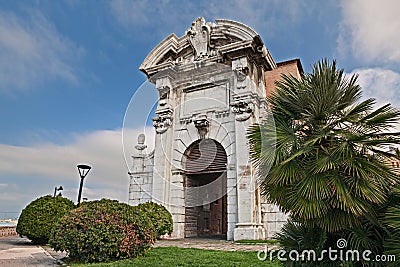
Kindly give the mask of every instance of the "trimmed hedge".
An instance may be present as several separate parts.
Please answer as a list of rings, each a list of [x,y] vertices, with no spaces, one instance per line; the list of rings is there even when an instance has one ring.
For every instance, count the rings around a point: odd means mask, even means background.
[[[66,213],[75,208],[74,203],[70,200],[60,196],[54,197],[47,195],[39,198],[33,201],[24,208],[19,218],[16,230],[19,235],[26,236],[36,244],[47,244],[49,240],[51,231],[55,225]]]
[[[50,242],[50,246],[58,251],[67,251],[70,257],[73,261],[84,262],[101,262],[136,257],[145,253],[155,241],[156,234],[153,230],[153,226],[146,216],[140,216],[135,208],[127,204],[113,200],[103,199],[99,201],[84,202],[79,208],[73,210],[62,218],[54,229],[51,236]]]
[[[146,202],[148,203],[140,204],[135,207],[139,212],[142,218],[143,216],[147,217],[152,224],[156,233],[157,238],[163,235],[167,234],[171,234],[173,230],[173,223],[172,216],[168,210],[163,206],[159,204],[151,202]]]

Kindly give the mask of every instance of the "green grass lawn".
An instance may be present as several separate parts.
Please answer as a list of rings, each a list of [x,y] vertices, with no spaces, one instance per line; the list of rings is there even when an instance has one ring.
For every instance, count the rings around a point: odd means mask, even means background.
[[[145,256],[129,260],[123,260],[110,263],[84,264],[69,264],[75,267],[79,266],[108,267],[142,266],[146,267],[161,266],[202,267],[216,266],[220,267],[229,266],[229,267],[236,266],[262,266],[277,267],[283,266],[278,260],[270,261],[260,261],[257,257],[257,252],[242,252],[206,250],[171,247],[158,247],[150,250]]]

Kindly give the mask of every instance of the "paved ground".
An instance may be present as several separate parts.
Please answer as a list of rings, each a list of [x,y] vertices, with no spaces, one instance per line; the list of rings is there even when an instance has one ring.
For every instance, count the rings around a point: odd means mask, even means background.
[[[17,236],[1,237],[0,240],[0,267],[37,267],[56,266],[60,265],[58,259],[65,257],[65,254],[55,252],[49,248],[37,246],[32,244],[28,239]]]
[[[158,240],[154,245],[154,247],[164,247],[173,246],[183,248],[193,248],[214,250],[237,251],[257,251],[264,250],[266,245],[268,245],[268,249],[275,249],[278,247],[275,245],[267,244],[241,244],[230,241],[214,239],[196,238],[185,238],[187,239],[170,240],[166,239],[162,240]]]

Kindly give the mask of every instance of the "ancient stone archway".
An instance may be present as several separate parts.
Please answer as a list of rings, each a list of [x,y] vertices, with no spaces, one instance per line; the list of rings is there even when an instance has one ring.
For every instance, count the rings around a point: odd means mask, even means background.
[[[259,34],[246,25],[230,20],[220,19],[213,22],[206,22],[204,18],[197,18],[183,36],[170,35],[162,41],[150,52],[139,68],[155,86],[159,94],[159,99],[153,123],[156,132],[153,152],[146,154],[142,152],[144,144],[138,143],[133,159],[133,166],[130,175],[129,203],[134,205],[148,201],[152,201],[163,204],[172,214],[174,226],[171,238],[180,238],[190,236],[226,234],[228,240],[271,238],[279,230],[286,219],[286,215],[260,195],[256,181],[256,166],[251,162],[246,135],[248,128],[266,118],[268,114],[268,104],[265,97],[275,91],[275,81],[279,80],[282,73],[301,77],[302,69],[299,59],[276,63],[265,46]]]
[[[185,171],[185,237],[218,236],[225,236],[227,232],[227,207],[226,184],[226,174],[227,156],[225,150],[221,144],[212,139],[202,139],[194,142],[189,146],[185,152],[183,160]]]

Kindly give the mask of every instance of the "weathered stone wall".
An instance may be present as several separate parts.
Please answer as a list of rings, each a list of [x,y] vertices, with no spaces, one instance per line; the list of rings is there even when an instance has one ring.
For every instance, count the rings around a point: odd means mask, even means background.
[[[262,216],[263,226],[266,230],[266,239],[273,239],[275,238],[275,234],[279,232],[287,220],[289,215],[284,213],[275,205],[264,202],[262,205]]]

